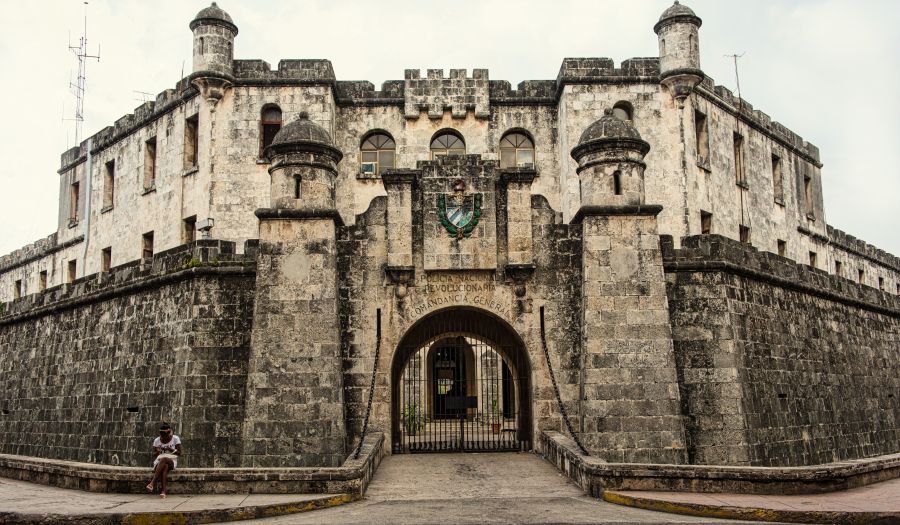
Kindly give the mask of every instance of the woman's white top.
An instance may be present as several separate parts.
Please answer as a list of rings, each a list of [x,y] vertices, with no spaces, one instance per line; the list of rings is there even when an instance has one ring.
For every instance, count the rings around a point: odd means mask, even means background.
[[[178,456],[174,454],[177,451],[176,446],[181,444],[180,438],[176,435],[173,435],[171,439],[167,443],[163,443],[159,437],[156,437],[153,442],[152,446],[161,450],[161,452],[154,460],[153,466],[156,467],[159,462],[162,458],[168,458],[172,460],[173,464],[173,468],[177,467],[177,462]]]

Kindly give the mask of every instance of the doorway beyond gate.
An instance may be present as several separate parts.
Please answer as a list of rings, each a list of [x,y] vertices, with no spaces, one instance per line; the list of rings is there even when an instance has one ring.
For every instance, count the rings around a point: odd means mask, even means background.
[[[398,346],[392,366],[392,446],[394,453],[413,452],[475,451],[514,451],[530,449],[532,445],[531,390],[531,373],[528,359],[520,338],[503,320],[485,311],[467,308],[450,308],[432,314],[416,323],[407,333]]]

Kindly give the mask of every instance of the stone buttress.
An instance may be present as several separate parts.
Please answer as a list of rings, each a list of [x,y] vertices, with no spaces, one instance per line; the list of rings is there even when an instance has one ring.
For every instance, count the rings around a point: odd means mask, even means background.
[[[244,426],[244,466],[337,466],[345,460],[345,435],[338,302],[336,237],[340,219],[334,207],[336,166],[342,157],[327,133],[302,113],[300,118],[281,129],[266,152],[271,160],[271,208],[257,210],[260,226],[257,287],[248,378],[246,420]]]
[[[626,462],[685,463],[685,442],[665,285],[656,217],[662,206],[644,204],[644,157],[650,147],[630,124],[614,117],[610,109],[605,116],[587,128],[571,154],[577,162],[581,194],[581,206],[573,221],[583,226],[582,343],[585,354],[584,364],[583,441],[590,452],[610,461]]]

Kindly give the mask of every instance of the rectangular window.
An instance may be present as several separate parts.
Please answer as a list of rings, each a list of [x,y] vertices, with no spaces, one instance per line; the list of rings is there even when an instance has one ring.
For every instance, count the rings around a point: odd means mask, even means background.
[[[712,220],[712,214],[701,210],[700,214],[701,216],[701,234],[706,235],[711,234]]]
[[[143,184],[145,191],[156,187],[156,164],[157,160],[156,149],[156,137],[154,137],[145,142],[144,171],[144,179]]]
[[[804,175],[804,191],[805,205],[807,217],[812,218],[814,217],[813,195],[812,186],[812,178],[808,175]]]
[[[772,173],[773,179],[774,201],[779,204],[784,205],[783,184],[782,162],[780,157],[778,155],[772,154]]]
[[[111,265],[111,247],[107,247],[101,251],[101,272],[109,272]]]
[[[143,234],[142,239],[142,258],[152,258],[154,251],[154,233],[151,231]]]
[[[786,257],[786,250],[787,242],[783,240],[777,240],[777,247],[778,255],[782,257]]]
[[[45,270],[39,273],[38,283],[39,289],[40,292],[44,291],[47,287],[47,271]]]
[[[20,280],[16,280],[14,284],[14,299],[18,299],[22,297],[23,293],[22,281]]]
[[[863,269],[858,269],[858,281],[860,284],[864,284],[865,273]]]
[[[810,250],[809,255],[809,265],[815,268],[817,267],[817,253]]]
[[[702,167],[708,170],[710,158],[709,153],[709,143],[708,120],[705,114],[695,110],[694,115],[697,164]]]
[[[103,210],[112,208],[114,204],[115,186],[115,160],[111,160],[105,164],[103,191]]]
[[[77,265],[76,260],[69,260],[67,267],[67,282],[71,283],[75,281],[77,277]]]
[[[199,140],[199,116],[195,115],[185,120],[184,141],[184,168],[187,169],[198,166]]]
[[[734,156],[735,176],[736,184],[746,187],[747,183],[745,176],[743,145],[743,138],[739,133],[735,132],[733,135],[733,146]]]
[[[749,226],[739,225],[739,234],[740,242],[746,244],[751,244],[751,231]]]
[[[879,277],[878,280],[878,284],[879,290],[884,291],[884,279],[883,277]]]
[[[77,222],[79,218],[80,185],[78,181],[71,184],[70,195],[70,205],[69,214],[70,222]]]
[[[841,261],[837,260],[835,262],[835,275],[840,276],[838,277],[843,277],[843,264]]]
[[[184,244],[190,243],[195,241],[196,237],[196,216],[191,216],[183,220],[183,231],[182,240]]]
[[[897,290],[897,295],[900,295],[900,284],[899,282],[896,286]]]

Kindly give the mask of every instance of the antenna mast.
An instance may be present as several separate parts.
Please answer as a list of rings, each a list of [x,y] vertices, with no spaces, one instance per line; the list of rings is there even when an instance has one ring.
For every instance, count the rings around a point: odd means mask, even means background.
[[[86,65],[88,59],[96,59],[99,63],[100,55],[100,49],[98,44],[96,55],[88,54],[87,25],[87,9],[88,1],[83,1],[85,8],[83,34],[80,39],[79,45],[75,46],[70,42],[68,48],[76,57],[78,61],[78,70],[77,77],[75,82],[70,82],[70,87],[73,91],[76,98],[75,114],[74,118],[66,120],[73,120],[75,124],[75,145],[80,144],[81,140],[84,117],[84,104],[86,89]]]
[[[726,58],[732,58],[733,60],[736,80],[737,94],[739,99],[739,103],[742,110],[743,101],[741,93],[739,74],[738,61],[739,58],[743,57],[745,53],[725,55]]]

